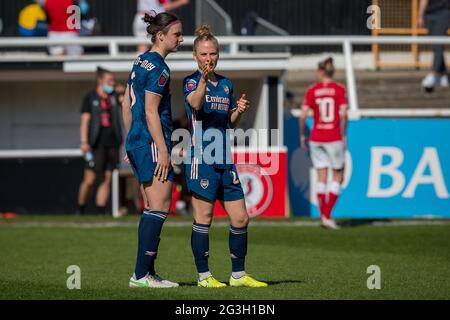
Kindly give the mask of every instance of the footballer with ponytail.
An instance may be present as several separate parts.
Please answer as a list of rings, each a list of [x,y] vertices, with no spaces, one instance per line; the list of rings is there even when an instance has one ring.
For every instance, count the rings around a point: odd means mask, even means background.
[[[164,12],[157,14],[145,14],[143,19],[147,26],[147,32],[152,42],[152,48],[138,56],[130,73],[122,107],[125,130],[127,132],[125,161],[129,162],[140,185],[145,199],[145,208],[142,213],[138,230],[138,246],[136,263],[134,273],[129,282],[129,287],[164,288],[178,287],[178,283],[162,279],[155,271],[155,262],[160,241],[160,233],[165,220],[168,215],[171,204],[171,195],[174,176],[170,157],[172,149],[171,136],[173,131],[171,113],[170,70],[165,61],[168,54],[176,51],[183,40],[181,21],[173,14]]]
[[[211,224],[214,205],[217,200],[221,200],[224,207],[230,218],[231,222],[229,233],[229,253],[231,257],[231,274],[229,280],[229,286],[250,287],[267,287],[266,283],[256,280],[245,272],[245,259],[247,252],[247,229],[249,218],[245,204],[243,191],[236,168],[231,159],[226,156],[231,154],[231,147],[227,138],[227,130],[236,126],[242,116],[251,106],[244,93],[238,101],[234,95],[234,88],[231,80],[215,72],[219,57],[219,42],[207,25],[202,25],[196,30],[194,43],[193,56],[198,66],[198,70],[184,79],[183,84],[186,111],[188,116],[191,136],[195,146],[191,150],[192,157],[185,167],[187,184],[192,197],[193,214],[194,218],[191,237],[191,247],[198,275],[198,287],[220,288],[228,285],[213,278],[208,265],[209,247],[209,229]],[[219,130],[222,135],[222,156],[213,156],[204,150],[211,149],[211,141],[204,139],[198,143],[197,136],[202,137],[205,130]],[[214,149],[217,142],[214,139]]]
[[[153,44],[156,42],[158,32],[161,32],[166,35],[170,27],[175,24],[180,22],[179,18],[175,14],[167,12],[164,12],[157,14],[153,11],[149,13],[146,13],[142,19],[147,25],[147,33],[150,37]]]
[[[306,92],[301,110],[299,121],[300,133],[300,143],[302,148],[307,149],[308,143],[306,135],[306,116],[311,109],[315,117],[309,140],[309,144],[310,154],[313,165],[317,171],[318,181],[316,186],[318,205],[321,217],[320,222],[321,226],[328,229],[337,229],[339,228],[335,221],[331,218],[332,211],[336,203],[341,191],[341,186],[344,176],[345,154],[346,147],[347,105],[346,90],[343,85],[332,80],[335,70],[332,57],[330,57],[318,63],[317,72],[316,74],[318,82],[310,86]],[[327,180],[329,170],[331,170],[333,178],[329,183]]]

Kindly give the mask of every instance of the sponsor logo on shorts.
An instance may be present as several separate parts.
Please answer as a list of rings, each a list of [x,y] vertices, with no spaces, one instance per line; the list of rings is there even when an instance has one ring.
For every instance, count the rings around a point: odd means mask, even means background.
[[[155,256],[156,252],[146,251],[145,254],[147,256]]]
[[[209,180],[207,179],[202,179],[200,182],[201,187],[204,189],[208,188],[209,184]]]

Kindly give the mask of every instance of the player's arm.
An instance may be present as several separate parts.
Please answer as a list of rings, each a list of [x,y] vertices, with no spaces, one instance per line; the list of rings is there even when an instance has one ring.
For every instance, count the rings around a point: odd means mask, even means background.
[[[206,86],[207,82],[206,81],[202,76],[195,91],[193,91],[188,95],[186,99],[190,106],[194,109],[198,111],[202,108],[205,98]]]
[[[127,83],[127,85],[122,103],[122,114],[125,131],[125,134],[128,134],[129,130],[130,130],[132,118],[131,107],[131,102],[129,96],[129,86]]]
[[[201,109],[205,100],[205,97],[207,82],[209,78],[212,74],[213,70],[212,66],[208,63],[207,63],[203,66],[202,70],[202,74],[200,78],[199,82],[195,90],[190,93],[189,94],[186,98],[187,101],[192,108],[198,111]]]
[[[89,95],[86,95],[82,103],[81,111],[80,132],[80,148],[83,154],[86,154],[89,150],[90,152],[90,147],[88,139],[89,125],[91,118],[91,111],[92,113]]]
[[[347,139],[346,134],[348,122],[348,103],[347,96],[345,88],[343,88],[343,89],[338,101],[337,100],[339,107],[339,114],[340,120],[341,134],[343,143],[345,150],[347,147]]]
[[[307,149],[306,140],[306,120],[308,113],[310,107],[306,105],[302,105],[301,109],[300,110],[299,122],[300,138],[300,142],[301,148]]]
[[[146,91],[145,96],[145,104],[146,120],[148,128],[152,137],[156,144],[158,150],[157,165],[154,174],[160,181],[166,181],[171,166],[170,157],[165,141],[163,133],[161,124],[160,117],[158,110],[162,97],[158,94],[152,92]]]
[[[348,110],[347,112],[348,107],[347,104],[344,104],[340,105],[340,119],[341,133],[344,146],[345,150],[347,147],[347,136],[346,136],[348,121]]]
[[[237,107],[233,110],[231,114],[230,119],[231,128],[235,128],[239,122],[243,113],[245,113],[250,107],[250,103],[246,98],[246,94],[242,94],[241,98],[237,101]]]
[[[88,141],[88,131],[89,123],[91,118],[91,114],[87,112],[83,112],[81,115],[80,132],[80,148],[83,153],[87,153],[90,149],[90,147]]]
[[[306,134],[306,119],[308,115],[309,110],[314,106],[313,90],[309,87],[304,97],[301,107],[299,119],[300,141],[300,147],[306,149],[307,147],[306,141],[307,143]]]
[[[129,85],[127,84],[122,103],[122,117],[125,131],[125,135],[128,135],[129,130],[130,130],[132,119],[131,108],[131,104],[129,96]],[[128,155],[126,154],[125,153],[124,160],[125,162],[129,163]]]

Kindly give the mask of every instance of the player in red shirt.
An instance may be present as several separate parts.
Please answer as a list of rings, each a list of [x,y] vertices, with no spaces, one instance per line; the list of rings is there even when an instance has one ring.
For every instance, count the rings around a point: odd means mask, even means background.
[[[308,111],[311,109],[314,115],[314,123],[311,132],[309,145],[310,149],[311,159],[318,174],[317,193],[318,204],[321,216],[321,225],[326,228],[337,229],[338,227],[333,219],[331,219],[331,213],[334,206],[340,193],[343,180],[346,144],[347,111],[348,105],[347,106],[346,90],[344,86],[332,80],[333,75],[335,70],[331,56],[318,64],[317,77],[319,81],[309,87],[305,95],[301,109],[300,122],[300,133],[301,147],[307,149],[307,141],[305,133],[306,129],[306,119]],[[327,184],[328,168],[331,168],[333,172],[333,179]]]
[[[75,7],[73,7],[79,3],[74,0],[46,0],[44,6],[49,23],[48,39],[60,39],[67,40],[76,38],[80,35],[78,30],[80,21],[76,21],[77,17]],[[83,47],[78,45],[57,45],[48,47],[51,55],[56,56],[70,55],[71,56],[78,56],[83,54]]]

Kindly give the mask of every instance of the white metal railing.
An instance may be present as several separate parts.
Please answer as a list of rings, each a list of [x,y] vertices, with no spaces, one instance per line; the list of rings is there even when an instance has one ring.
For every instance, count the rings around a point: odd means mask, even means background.
[[[213,0],[196,0],[196,25],[199,26],[204,23],[208,23],[212,28],[213,32],[218,35],[233,35],[232,24],[232,20],[228,13]]]
[[[377,37],[367,36],[250,36],[223,36],[219,38],[219,42],[223,45],[229,45],[231,55],[235,55],[239,54],[239,46],[244,45],[251,45],[255,46],[260,45],[274,45],[272,46],[285,45],[295,46],[298,45],[342,45],[345,62],[346,80],[349,98],[350,107],[353,112],[359,110],[357,97],[356,84],[352,59],[352,51],[353,45],[390,44],[450,44],[450,37],[439,37],[429,36],[425,37],[409,36],[381,36]],[[72,45],[95,46],[107,46],[109,50],[109,57],[115,59],[120,58],[120,46],[127,46],[136,45],[142,42],[142,39],[131,37],[91,37],[93,38],[63,39],[33,38],[29,39],[19,38],[6,38],[0,39],[0,48],[17,47],[23,48],[36,47],[43,47],[53,45]],[[193,45],[195,37],[189,36],[184,39],[184,45]],[[67,60],[73,60],[73,57],[67,57]],[[54,59],[61,62],[61,58]],[[0,63],[3,57],[0,54]]]

